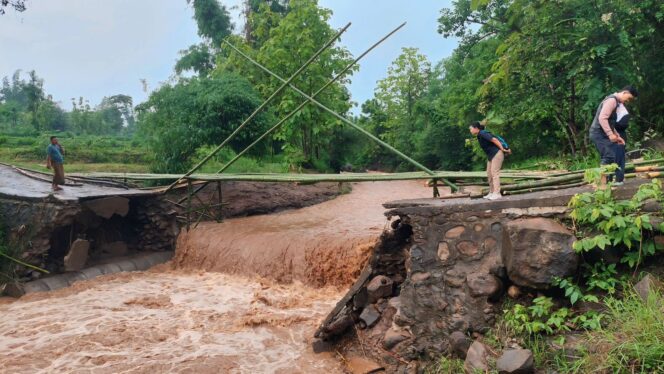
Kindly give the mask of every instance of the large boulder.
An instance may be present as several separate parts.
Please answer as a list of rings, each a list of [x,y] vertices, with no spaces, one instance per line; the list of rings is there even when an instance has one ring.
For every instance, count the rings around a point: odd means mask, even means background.
[[[637,294],[645,304],[648,300],[652,295],[662,291],[663,287],[662,282],[657,279],[650,274],[646,274],[638,283],[633,286]]]
[[[68,253],[64,258],[65,271],[78,271],[83,269],[87,261],[90,244],[88,240],[80,239],[76,239],[72,244]]]
[[[573,233],[558,222],[543,218],[532,218],[512,221],[505,225],[503,233],[502,259],[507,270],[507,274],[511,281],[518,285],[538,289],[548,289],[554,276],[563,278],[574,274],[578,267],[579,259],[572,246],[575,240]]]
[[[472,373],[479,372],[483,373],[488,372],[489,367],[487,358],[488,352],[485,345],[478,341],[474,341],[470,346],[467,352],[466,357],[464,363],[464,368],[467,373]]]
[[[391,296],[393,289],[393,281],[389,277],[382,275],[377,275],[369,282],[366,288],[368,295],[368,303],[374,303],[380,299]]]
[[[529,374],[534,372],[534,368],[533,355],[531,351],[527,349],[511,349],[506,351],[500,356],[496,362],[496,368],[500,374]]]
[[[465,359],[467,353],[472,341],[467,335],[460,331],[454,331],[450,336],[449,340],[452,352],[456,354],[460,359]]]

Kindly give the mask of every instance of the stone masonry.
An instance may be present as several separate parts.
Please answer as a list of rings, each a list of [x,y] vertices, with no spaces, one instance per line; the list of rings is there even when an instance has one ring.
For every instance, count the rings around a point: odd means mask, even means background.
[[[398,367],[409,361],[435,359],[441,355],[455,352],[453,345],[456,337],[486,332],[494,323],[500,311],[502,297],[511,284],[536,291],[548,288],[553,276],[565,277],[576,273],[579,259],[572,249],[573,233],[565,227],[568,212],[567,203],[574,194],[590,190],[585,187],[572,189],[513,196],[496,201],[461,199],[452,200],[426,199],[401,201],[385,204],[389,210],[385,215],[393,219],[392,230],[383,235],[384,241],[376,247],[372,258],[359,279],[319,328],[315,336],[322,340],[330,340],[342,335],[352,324],[357,324],[364,347],[381,347],[372,351],[375,359]],[[619,198],[631,197],[640,183],[633,181],[617,192]],[[391,294],[376,285],[388,283],[379,277],[389,277]],[[386,257],[404,264],[400,268],[383,262]],[[371,324],[366,323],[362,316],[370,319]]]

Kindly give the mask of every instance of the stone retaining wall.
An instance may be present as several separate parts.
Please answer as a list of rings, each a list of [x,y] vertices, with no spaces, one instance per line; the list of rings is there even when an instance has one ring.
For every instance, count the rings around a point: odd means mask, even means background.
[[[93,199],[77,200],[60,200],[52,198],[23,200],[4,196],[0,198],[0,218],[8,234],[7,243],[21,261],[49,271],[51,275],[71,271],[76,271],[105,261],[109,258],[127,255],[142,251],[173,251],[179,230],[176,221],[175,213],[169,204],[154,196],[137,196],[127,197],[113,196]],[[12,262],[14,276],[18,282],[23,283],[45,277],[43,273]]]
[[[322,341],[334,340],[355,324],[363,349],[369,349],[376,360],[395,367],[403,367],[405,363],[420,360],[432,360],[454,351],[452,335],[467,336],[484,333],[493,325],[498,315],[506,289],[512,285],[535,291],[548,288],[553,277],[565,277],[576,273],[579,261],[572,247],[575,237],[567,227],[567,203],[573,195],[589,189],[580,188],[556,192],[515,196],[496,201],[466,199],[449,201],[426,199],[389,203],[387,216],[394,219],[391,230],[382,236],[390,241],[399,236],[398,245],[379,245],[361,277],[321,325],[315,336]],[[386,256],[403,261],[403,267],[389,269],[380,261]],[[639,184],[633,183],[617,192],[619,198],[632,196]]]

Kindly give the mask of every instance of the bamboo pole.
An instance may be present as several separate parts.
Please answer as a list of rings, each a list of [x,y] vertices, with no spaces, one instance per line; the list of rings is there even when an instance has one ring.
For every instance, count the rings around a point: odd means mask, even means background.
[[[551,186],[560,185],[562,184],[578,182],[583,180],[583,175],[575,175],[569,175],[558,177],[554,177],[547,179],[538,181],[509,185],[501,187],[502,191],[507,191],[520,190],[532,188]],[[486,193],[485,189],[483,189],[482,193]]]
[[[268,103],[282,91],[283,91],[290,82],[303,72],[314,60],[328,48],[350,27],[351,23],[350,22],[339,31],[314,54],[284,83],[267,99],[257,108],[251,114],[241,125],[237,128],[218,146],[180,178],[172,183],[164,192],[165,194],[169,191],[183,179],[192,174],[217,153],[222,148],[235,137],[240,130],[245,126],[262,110],[266,107]]]
[[[575,183],[550,186],[536,187],[516,190],[504,191],[503,194],[506,195],[511,195],[522,194],[526,193],[543,191],[556,190],[572,188],[587,185],[587,183],[583,182],[579,182]]]
[[[245,54],[240,50],[227,41],[223,41],[239,54],[264,71],[288,85],[292,89],[307,99],[295,112],[308,103],[312,102],[338,119],[354,128],[387,149],[396,154],[421,170],[433,175],[433,172],[421,164],[380,139],[348,119],[327,107],[314,99],[322,89],[317,92],[312,96],[308,95],[289,82],[287,82],[282,78]],[[344,73],[353,65],[372,50],[378,45],[402,28],[406,24],[405,22],[399,26],[372,46],[355,60],[355,61],[341,72]],[[444,183],[451,187],[453,192],[459,188],[449,180],[443,179]],[[219,171],[219,174],[228,167],[236,159],[232,160]],[[240,156],[239,154],[236,158]]]

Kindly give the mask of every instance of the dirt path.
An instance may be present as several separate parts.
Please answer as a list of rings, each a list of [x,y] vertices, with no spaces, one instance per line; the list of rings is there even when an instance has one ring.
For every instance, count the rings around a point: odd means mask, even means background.
[[[415,182],[384,182],[356,185],[352,193],[318,205],[272,215],[233,219],[220,224],[205,224],[180,238],[176,270],[164,264],[147,272],[117,274],[77,283],[71,287],[53,292],[32,294],[13,302],[0,301],[0,372],[152,373],[157,372],[192,373],[340,373],[345,370],[339,360],[329,354],[314,354],[309,344],[319,322],[341,296],[341,286],[351,282],[386,223],[381,203],[389,200],[429,196],[430,190]]]

